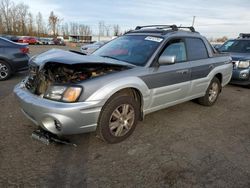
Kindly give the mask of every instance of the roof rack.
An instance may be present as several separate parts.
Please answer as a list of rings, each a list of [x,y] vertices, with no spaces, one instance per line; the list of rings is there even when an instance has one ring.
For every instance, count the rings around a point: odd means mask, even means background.
[[[186,29],[188,29],[192,32],[196,32],[193,26],[187,27],[179,26],[179,27],[175,25],[146,25],[144,26],[138,26],[134,29],[137,30],[139,30],[145,28],[150,28],[161,29],[165,30],[163,29],[167,29],[169,28],[173,30],[174,31],[178,31],[178,29],[183,29],[181,28]]]
[[[250,38],[250,33],[240,33],[238,38]]]

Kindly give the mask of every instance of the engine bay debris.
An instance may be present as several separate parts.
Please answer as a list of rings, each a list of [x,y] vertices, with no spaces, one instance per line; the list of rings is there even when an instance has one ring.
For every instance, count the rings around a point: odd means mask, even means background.
[[[25,85],[27,89],[28,89],[33,93],[37,95],[44,95],[48,87],[53,84],[75,84],[84,81],[88,79],[92,79],[98,77],[108,74],[121,71],[130,68],[125,66],[101,63],[89,63],[68,65],[68,64],[49,62],[51,63],[47,63],[40,71],[38,66],[30,66],[29,75]]]

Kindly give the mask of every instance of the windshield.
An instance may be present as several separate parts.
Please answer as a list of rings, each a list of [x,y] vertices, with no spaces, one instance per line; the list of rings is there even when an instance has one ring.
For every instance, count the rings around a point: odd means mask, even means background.
[[[110,42],[103,46],[93,53],[95,55],[115,59],[122,61],[123,61],[136,65],[140,66],[144,66],[149,59],[163,40],[164,39],[159,37],[145,36],[138,36],[140,35],[134,36],[122,36]]]
[[[228,41],[222,45],[219,49],[219,51],[223,52],[227,52],[244,53],[250,53],[250,40],[230,40]]]

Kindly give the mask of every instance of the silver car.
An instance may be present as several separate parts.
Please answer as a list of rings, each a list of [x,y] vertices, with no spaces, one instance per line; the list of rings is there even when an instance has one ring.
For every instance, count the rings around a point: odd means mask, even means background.
[[[87,55],[61,50],[51,50],[30,59],[30,75],[15,87],[14,91],[19,100],[22,111],[33,123],[56,135],[75,134],[96,131],[100,138],[109,143],[117,143],[131,135],[135,128],[138,120],[143,120],[145,115],[158,110],[196,98],[200,104],[210,106],[215,103],[223,87],[230,81],[232,74],[232,65],[230,56],[223,54],[216,54],[209,42],[191,27],[189,31],[184,31],[174,25],[170,26],[149,26],[139,27],[112,41],[100,48],[91,55]]]
[[[89,44],[81,46],[80,50],[82,51],[80,52],[87,54],[87,55],[91,54],[95,51],[102,46],[108,42],[106,41],[99,41],[92,44]]]

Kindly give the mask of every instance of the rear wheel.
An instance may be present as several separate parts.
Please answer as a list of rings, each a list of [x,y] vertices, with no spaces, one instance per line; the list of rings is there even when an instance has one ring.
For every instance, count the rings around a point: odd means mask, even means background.
[[[137,101],[131,96],[119,96],[119,95],[111,98],[105,106],[104,106],[99,118],[97,133],[100,138],[109,143],[117,143],[122,141],[131,135],[135,128],[138,121],[139,115],[139,105]]]
[[[7,80],[11,75],[11,69],[9,65],[5,62],[4,61],[0,61],[0,81]]]
[[[206,95],[205,96],[198,99],[198,103],[199,103],[206,106],[212,106],[216,101],[217,100],[221,90],[221,84],[218,78],[214,77],[211,82],[206,92]]]

